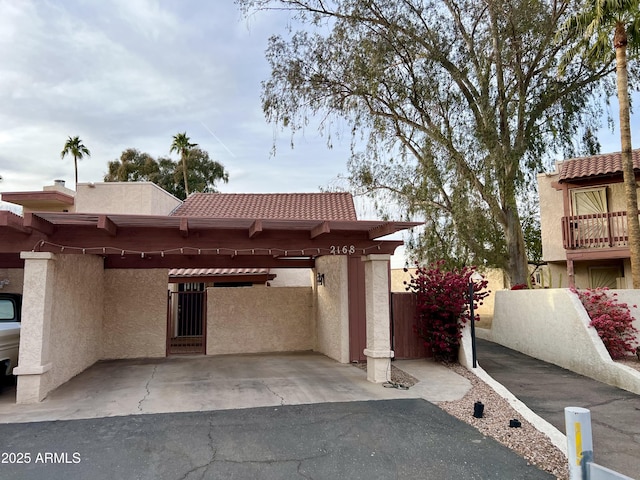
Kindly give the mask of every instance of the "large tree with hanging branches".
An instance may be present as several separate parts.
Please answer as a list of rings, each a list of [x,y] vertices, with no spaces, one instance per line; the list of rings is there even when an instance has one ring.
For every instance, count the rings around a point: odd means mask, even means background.
[[[248,16],[266,9],[289,10],[295,17],[293,31],[272,36],[266,51],[272,74],[264,83],[262,101],[267,119],[295,133],[320,117],[319,128],[330,137],[346,122],[353,137],[354,153],[349,161],[350,177],[354,189],[389,198],[403,206],[406,213],[425,219],[428,225],[416,245],[442,245],[442,250],[470,261],[504,268],[512,284],[526,282],[528,270],[520,207],[522,198],[528,194],[535,175],[550,152],[571,153],[581,129],[597,116],[585,114],[595,105],[590,101],[600,81],[611,69],[611,63],[595,65],[579,59],[568,65],[563,77],[556,74],[560,60],[571,44],[554,40],[559,27],[577,11],[574,2],[546,0],[367,0],[236,0]]]

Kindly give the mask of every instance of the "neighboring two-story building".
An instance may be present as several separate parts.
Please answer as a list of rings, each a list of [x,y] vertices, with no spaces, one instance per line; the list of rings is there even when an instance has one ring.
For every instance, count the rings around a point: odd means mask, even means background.
[[[631,288],[631,280],[627,226],[627,217],[620,152],[570,159],[557,163],[555,172],[538,174],[543,258],[548,263],[552,287],[574,286],[578,288]],[[640,150],[633,150],[633,160],[637,180],[640,175]]]

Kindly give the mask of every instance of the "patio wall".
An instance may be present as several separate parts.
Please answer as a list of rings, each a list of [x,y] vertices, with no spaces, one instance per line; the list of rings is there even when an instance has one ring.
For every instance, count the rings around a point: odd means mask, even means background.
[[[207,288],[207,355],[247,353],[257,353],[312,350],[314,346],[313,297],[311,287],[278,287],[255,286],[232,288]]]
[[[54,301],[51,323],[50,356],[52,366],[50,380],[50,389],[55,388],[89,367],[99,359],[102,329],[103,279],[103,260],[100,256],[77,255],[58,255],[55,262]]]
[[[149,357],[162,357],[166,355],[167,296],[167,285],[168,271],[164,269],[139,270],[135,269],[111,269],[104,271],[104,307],[102,359],[111,359]]]
[[[316,319],[317,331],[316,350],[333,359],[343,363],[349,363],[349,300],[347,256],[339,255],[337,256],[323,256],[316,259],[316,272],[324,274],[324,285],[316,285]]]
[[[496,292],[496,302],[492,326],[490,330],[478,329],[478,336],[495,342],[528,355],[609,384],[640,394],[640,373],[633,369],[612,361],[595,329],[588,327],[590,319],[577,296],[567,289],[543,289],[537,290],[503,291]],[[640,304],[640,292],[626,292],[622,297],[627,301],[635,294],[636,301],[629,303]]]
[[[101,334],[103,292],[102,257],[87,255],[56,255],[45,252],[22,252],[25,262],[21,336],[18,366],[13,371],[18,376],[17,403],[31,403],[41,401],[49,392],[90,366],[99,358]]]

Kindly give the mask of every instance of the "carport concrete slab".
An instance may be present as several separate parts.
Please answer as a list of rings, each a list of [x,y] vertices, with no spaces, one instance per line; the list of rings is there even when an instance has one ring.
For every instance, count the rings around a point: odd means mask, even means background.
[[[6,390],[0,397],[0,423],[5,423],[92,418],[140,414],[236,409],[271,406],[353,401],[419,398],[434,402],[462,398],[471,386],[469,381],[443,366],[430,360],[399,361],[394,364],[420,380],[418,384],[406,391],[371,383],[366,380],[366,372],[347,364],[341,364],[322,355],[311,353],[288,354],[175,357],[156,359],[105,361],[97,363],[54,391],[42,403],[31,405],[15,405],[15,394]]]

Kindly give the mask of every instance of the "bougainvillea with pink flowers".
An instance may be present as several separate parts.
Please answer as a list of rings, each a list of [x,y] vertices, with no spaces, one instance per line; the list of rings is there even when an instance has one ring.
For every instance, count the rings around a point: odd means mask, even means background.
[[[425,347],[431,351],[436,360],[452,361],[456,359],[459,348],[462,328],[470,320],[469,299],[469,285],[471,275],[476,271],[476,267],[465,267],[460,269],[444,270],[444,262],[440,261],[428,266],[416,266],[417,270],[409,282],[405,282],[407,290],[417,294],[416,320],[414,330],[424,342]],[[490,292],[484,290],[487,285],[487,279],[474,283],[473,290],[474,310]],[[479,319],[479,315],[475,315],[475,320]]]
[[[634,320],[627,304],[618,302],[617,294],[606,288],[601,288],[580,290],[572,289],[578,296],[585,308],[591,320],[589,325],[595,328],[612,358],[619,359],[636,352],[637,341],[636,336],[638,331],[633,324]]]

